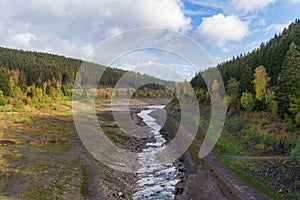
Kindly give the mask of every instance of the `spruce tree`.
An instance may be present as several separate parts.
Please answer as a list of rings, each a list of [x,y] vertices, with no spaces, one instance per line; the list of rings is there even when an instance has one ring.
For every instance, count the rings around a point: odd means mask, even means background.
[[[278,78],[278,89],[277,93],[278,107],[278,115],[282,118],[286,117],[284,116],[290,116],[293,120],[295,117],[295,113],[294,113],[290,111],[291,106],[292,102],[294,104],[294,100],[300,98],[300,93],[298,92],[300,89],[300,53],[297,49],[297,46],[293,43],[292,43],[283,63],[282,68],[282,70]]]
[[[22,71],[21,70],[20,75],[17,86],[21,88],[20,89],[24,92],[27,90],[26,79],[25,73]]]
[[[245,67],[240,80],[239,89],[240,94],[244,93],[242,92],[247,92],[254,93],[254,88],[253,83],[252,83],[254,79],[253,75],[253,71],[252,71],[251,67],[247,66]]]
[[[9,96],[11,95],[10,78],[10,77],[7,70],[1,67],[0,68],[0,90],[4,91],[3,92],[3,95],[8,97]]]

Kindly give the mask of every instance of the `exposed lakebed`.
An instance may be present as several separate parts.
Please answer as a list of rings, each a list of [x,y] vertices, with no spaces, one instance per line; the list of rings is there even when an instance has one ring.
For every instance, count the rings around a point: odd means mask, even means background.
[[[159,151],[164,150],[166,141],[160,131],[162,127],[157,123],[155,118],[151,117],[149,114],[154,111],[158,109],[163,109],[165,106],[148,106],[146,110],[143,110],[138,113],[138,116],[142,119],[145,124],[151,128],[151,132],[154,136],[155,141],[147,144],[145,149],[139,154],[139,163],[143,166],[138,170],[137,175],[138,179],[137,184],[139,188],[137,192],[133,195],[133,199],[137,200],[144,199],[174,199],[175,185],[180,181],[177,179],[178,171],[173,163],[164,163],[164,164],[156,162],[155,158],[155,154]]]

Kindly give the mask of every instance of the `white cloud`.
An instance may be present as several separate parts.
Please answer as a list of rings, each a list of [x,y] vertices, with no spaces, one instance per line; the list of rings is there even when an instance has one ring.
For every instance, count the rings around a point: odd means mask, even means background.
[[[237,16],[232,15],[228,16],[224,16],[223,14],[218,14],[211,17],[203,18],[203,22],[199,25],[194,33],[194,37],[198,38],[203,42],[208,43],[212,45],[220,48],[225,52],[229,51],[226,47],[226,43],[232,41],[240,41],[246,36],[250,33],[248,28],[249,22],[240,20]]]
[[[204,7],[215,8],[219,8],[219,9],[223,8],[224,4],[225,3],[221,0],[185,0],[188,2],[194,5],[196,5]]]
[[[266,28],[263,30],[267,32],[271,31],[280,32],[281,32],[290,25],[291,22],[286,23],[288,24],[274,24],[270,25]]]
[[[269,4],[274,3],[277,1],[275,0],[231,0],[228,5],[230,9],[231,8],[232,8],[237,11],[241,11],[247,13],[252,11],[256,11],[261,10],[269,5]]]
[[[289,0],[293,3],[300,3],[300,0]]]
[[[125,0],[121,1],[117,0],[74,0],[30,0],[18,1],[18,6],[15,6],[16,3],[8,0],[0,0],[0,45],[9,47],[43,51],[62,54],[73,57],[85,58],[87,53],[100,42],[125,30],[144,27],[159,27],[172,29],[176,31],[184,32],[191,29],[191,19],[184,14],[184,7],[180,0]]]
[[[17,46],[25,48],[29,48],[31,45],[30,43],[35,40],[36,40],[36,37],[32,34],[28,32],[24,32],[26,33],[21,33],[13,35],[10,37],[11,41]]]

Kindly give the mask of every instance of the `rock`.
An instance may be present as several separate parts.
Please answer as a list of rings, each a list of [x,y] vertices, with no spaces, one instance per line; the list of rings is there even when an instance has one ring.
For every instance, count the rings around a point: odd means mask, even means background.
[[[184,166],[182,166],[178,168],[178,171],[181,172],[185,172],[185,170]]]
[[[183,194],[184,190],[183,188],[176,188],[175,195],[179,195]]]
[[[180,174],[180,179],[184,179],[185,178],[185,174],[183,173]]]
[[[118,191],[117,196],[123,198],[125,197],[124,193],[120,192],[119,193]]]

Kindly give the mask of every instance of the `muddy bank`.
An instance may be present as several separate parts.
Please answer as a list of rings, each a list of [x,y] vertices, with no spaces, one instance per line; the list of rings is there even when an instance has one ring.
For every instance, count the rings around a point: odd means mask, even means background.
[[[65,110],[59,110],[58,114],[46,115],[39,111],[30,109],[30,112],[24,112],[21,117],[30,119],[30,123],[17,122],[9,113],[1,114],[1,122],[8,124],[5,128],[0,127],[1,150],[0,155],[0,199],[66,199],[132,199],[132,194],[136,192],[136,185],[137,179],[135,174],[121,172],[109,168],[93,158],[83,145],[76,132],[72,116],[68,114],[64,114]],[[108,109],[99,113],[100,122],[109,132],[112,139],[119,147],[134,152],[141,152],[147,143],[153,140],[151,137],[137,138],[128,135],[117,127],[114,121],[110,110]],[[131,119],[129,120],[141,128],[135,132],[143,132],[147,135],[147,129],[144,122],[136,115],[147,103],[132,105],[130,113]],[[156,100],[149,103],[157,104]]]
[[[207,200],[212,199],[212,200],[219,199],[240,199],[231,192],[229,187],[220,180],[218,176],[214,172],[207,164],[204,160],[197,160],[196,162],[191,153],[188,149],[175,163],[179,173],[178,177],[180,181],[176,186],[175,195],[175,199],[181,200],[190,199],[203,199]],[[170,111],[165,110],[163,111],[158,111],[152,114],[158,121],[164,127],[161,129],[161,133],[165,138],[168,142],[173,139],[178,129],[178,125],[180,121],[180,113],[175,114]]]
[[[102,176],[101,183],[101,189],[103,193],[103,199],[113,200],[116,199],[132,199],[133,194],[137,191],[138,188],[136,184],[138,179],[137,178],[137,174],[128,173],[115,170],[107,167],[106,170],[108,171]],[[154,141],[154,137],[139,138],[133,137],[129,135],[122,131],[117,131],[121,136],[122,140],[116,142],[115,144],[119,147],[136,153],[141,152],[145,148],[147,143]],[[142,131],[144,132],[149,130],[141,118],[137,115],[140,111],[146,109],[138,106],[132,106],[130,109],[130,114],[135,124],[141,127],[137,132]],[[112,124],[106,126],[111,129],[111,127],[115,128],[118,126],[114,123],[114,119],[111,111],[105,111],[98,115],[102,120],[106,120]],[[105,126],[104,131],[105,133]]]
[[[196,138],[189,149],[177,160],[176,165],[179,171],[180,182],[176,186],[175,199],[183,200],[188,199],[203,199],[207,200],[222,199],[267,199],[269,198],[257,191],[251,186],[244,182],[233,172],[223,165],[217,160],[215,154],[211,153],[203,159],[199,159],[198,154],[201,144]],[[156,117],[163,126],[161,132],[168,141],[172,140],[177,132],[180,121],[180,112],[176,112],[166,110],[162,112],[152,113],[152,116]]]
[[[122,115],[127,112],[126,105],[118,105],[119,107],[110,108],[110,104],[102,105],[101,109],[97,112],[98,120],[104,132],[115,144],[117,146],[132,152],[139,153],[143,151],[148,143],[155,141],[154,136],[150,133],[150,129],[137,114],[141,111],[147,109],[146,106],[152,105],[163,104],[169,101],[169,99],[142,99],[138,100],[136,99],[131,102],[129,107],[130,119],[125,119],[125,122],[121,117],[122,128],[119,127],[114,118],[113,112],[117,112],[117,115]],[[138,189],[137,182],[137,174],[128,173],[112,169],[97,161],[90,155],[87,156],[89,157],[84,159],[87,166],[87,171],[89,178],[88,187],[89,199],[103,199],[112,200],[123,199],[127,200],[132,199],[134,193],[136,193]],[[130,130],[131,134],[127,134],[126,129]],[[133,123],[137,126],[132,127]],[[135,137],[136,133],[139,137]],[[144,135],[141,138],[140,135]]]

